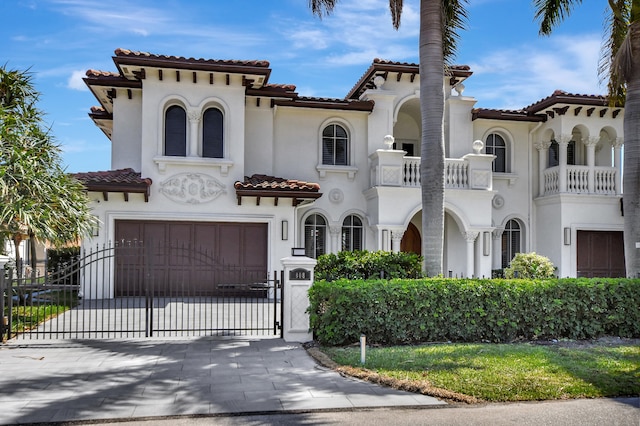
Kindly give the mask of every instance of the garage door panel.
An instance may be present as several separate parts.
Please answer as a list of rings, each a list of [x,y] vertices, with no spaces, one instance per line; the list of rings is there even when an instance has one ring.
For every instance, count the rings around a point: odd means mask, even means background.
[[[267,224],[225,223],[138,221],[116,221],[116,238],[130,240],[145,240],[145,247],[137,252],[132,252],[132,256],[116,256],[120,269],[116,274],[116,284],[117,294],[131,296],[144,294],[145,288],[151,288],[155,295],[213,295],[229,289],[248,290],[251,284],[264,281],[267,271]]]
[[[626,275],[624,258],[624,252],[623,233],[618,231],[578,231],[577,236],[577,275],[580,277],[623,277]]]

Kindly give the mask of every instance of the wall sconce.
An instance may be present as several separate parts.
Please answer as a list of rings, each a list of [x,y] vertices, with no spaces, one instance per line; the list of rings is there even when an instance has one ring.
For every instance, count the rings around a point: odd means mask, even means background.
[[[491,252],[491,233],[487,231],[483,232],[483,255],[485,256],[489,256]]]
[[[286,220],[282,220],[281,225],[281,238],[284,242],[284,240],[288,240],[288,221]]]
[[[304,247],[300,247],[302,248],[292,248],[291,251],[291,255],[294,256],[306,256],[306,252]]]
[[[571,245],[571,228],[567,227],[565,227],[564,230],[564,245]]]
[[[100,222],[97,216],[94,216],[96,222],[94,224],[92,228],[91,233],[92,237],[98,237],[99,235],[100,226]]]

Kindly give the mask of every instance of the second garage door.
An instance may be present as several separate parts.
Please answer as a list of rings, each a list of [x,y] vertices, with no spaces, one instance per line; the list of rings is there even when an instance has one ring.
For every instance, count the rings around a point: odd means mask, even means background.
[[[124,248],[116,252],[116,296],[140,296],[151,292],[155,295],[183,295],[187,296],[214,295],[234,290],[238,292],[248,291],[267,277],[267,223],[199,222],[161,221],[138,221],[120,220],[115,223],[116,242]]]

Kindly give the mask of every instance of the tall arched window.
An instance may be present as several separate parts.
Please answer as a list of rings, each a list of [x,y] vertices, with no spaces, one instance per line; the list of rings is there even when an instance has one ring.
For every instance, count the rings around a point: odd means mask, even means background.
[[[203,119],[203,135],[202,156],[209,158],[223,158],[224,154],[223,149],[224,144],[223,121],[223,112],[216,108],[209,108],[204,112]]]
[[[325,253],[326,231],[326,221],[322,215],[314,214],[305,219],[305,252],[308,257],[315,258]]]
[[[487,137],[485,145],[485,150],[486,154],[491,154],[496,156],[493,162],[492,167],[493,172],[503,173],[507,171],[507,149],[505,141],[503,137],[497,134],[493,133]]]
[[[342,126],[336,124],[332,124],[324,128],[322,135],[322,163],[326,165],[349,165],[349,142],[347,132]]]
[[[361,219],[355,215],[349,215],[344,219],[342,227],[341,236],[342,243],[341,250],[344,251],[351,251],[362,250],[363,244],[363,227]]]
[[[168,108],[165,113],[165,124],[164,147],[164,155],[169,156],[186,156],[186,112],[182,107],[175,105]]]
[[[512,219],[507,222],[502,237],[502,267],[504,268],[508,267],[515,254],[521,252],[521,227],[518,221]]]

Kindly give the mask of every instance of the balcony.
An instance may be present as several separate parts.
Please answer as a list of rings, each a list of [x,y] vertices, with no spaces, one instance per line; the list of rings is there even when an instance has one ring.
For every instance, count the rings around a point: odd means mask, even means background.
[[[544,170],[544,189],[541,194],[542,196],[561,193],[584,194],[609,195],[617,195],[621,194],[619,171],[615,168],[611,167],[594,167],[575,165],[568,165],[564,167],[564,173],[559,165]]]
[[[371,176],[371,186],[394,186],[412,188],[420,188],[420,157],[404,157],[404,151],[398,150],[379,150],[370,157],[372,161]],[[491,166],[494,156],[482,154],[468,154],[461,158],[445,158],[445,189],[471,189],[492,190],[492,175]]]

